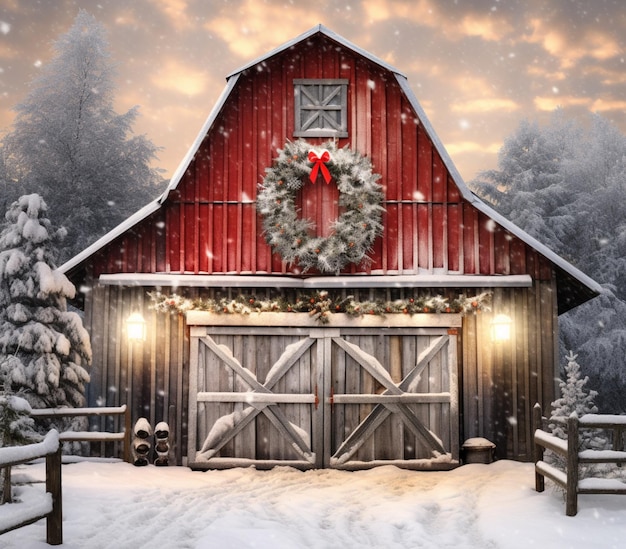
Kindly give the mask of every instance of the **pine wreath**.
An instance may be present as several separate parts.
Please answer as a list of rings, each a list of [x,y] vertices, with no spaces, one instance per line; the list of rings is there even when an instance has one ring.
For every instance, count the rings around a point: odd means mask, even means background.
[[[332,140],[316,148],[304,140],[286,143],[271,167],[266,169],[266,175],[257,195],[257,210],[262,215],[266,241],[287,263],[297,262],[304,272],[314,268],[322,272],[338,272],[350,263],[358,264],[366,258],[375,240],[382,232],[383,194],[382,187],[377,181],[381,176],[373,173],[370,160],[349,148],[338,148]],[[331,236],[326,237],[310,236],[314,225],[310,220],[300,218],[295,204],[297,193],[305,183],[314,184],[320,178],[320,184],[335,182],[339,190],[339,207],[343,212],[333,224]]]

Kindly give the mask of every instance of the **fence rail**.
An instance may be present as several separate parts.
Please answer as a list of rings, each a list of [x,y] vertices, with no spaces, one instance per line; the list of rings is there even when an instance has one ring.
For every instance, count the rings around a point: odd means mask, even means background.
[[[623,435],[626,430],[626,416],[606,415],[586,415],[579,418],[574,414],[567,419],[567,441],[559,438],[544,430],[545,419],[540,405],[536,404],[533,411],[534,433],[535,488],[539,493],[544,491],[546,477],[566,490],[566,516],[575,516],[578,512],[578,494],[626,494],[626,483],[616,479],[601,478],[597,477],[580,479],[579,464],[615,463],[620,466],[626,462],[626,452],[624,448]],[[613,450],[596,450],[588,449],[580,450],[579,433],[581,429],[601,429],[611,431],[613,435]],[[545,448],[565,458],[566,463],[565,472],[543,461]]]
[[[26,463],[36,459],[46,457],[46,493],[50,497],[43,504],[30,507],[28,511],[18,513],[11,517],[3,517],[4,508],[0,507],[0,535],[13,530],[26,526],[44,518],[47,520],[47,536],[46,540],[49,545],[59,545],[63,544],[62,519],[61,459],[61,447],[57,430],[51,430],[42,442],[25,446],[0,448],[0,468],[6,468],[6,474],[10,476],[10,468],[15,465]],[[14,505],[5,505],[8,510]],[[27,505],[24,503],[16,505]]]
[[[59,434],[59,438],[60,442],[72,441],[87,442],[118,442],[122,443],[124,461],[130,462],[130,448],[131,420],[129,411],[126,405],[116,407],[72,408],[63,408],[33,409],[31,415],[34,419],[43,418],[75,417],[111,416],[124,415],[124,423],[123,430],[117,432],[97,431],[66,431]]]

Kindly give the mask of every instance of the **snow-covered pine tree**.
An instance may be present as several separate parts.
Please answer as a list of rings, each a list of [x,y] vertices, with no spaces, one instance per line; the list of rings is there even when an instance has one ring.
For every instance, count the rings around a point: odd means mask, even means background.
[[[565,367],[565,379],[560,381],[560,387],[561,397],[552,402],[552,413],[550,419],[549,428],[554,435],[567,441],[567,433],[566,422],[573,412],[579,417],[588,414],[597,413],[597,408],[594,404],[594,400],[598,393],[592,389],[586,390],[585,386],[588,382],[588,376],[582,377],[580,366],[577,361],[577,356],[571,350],[566,357],[567,363]],[[579,438],[580,444],[579,449],[605,449],[607,441],[600,432],[585,429],[580,431]],[[550,452],[547,460],[564,469],[565,458]],[[585,476],[585,470],[582,475]]]
[[[50,217],[54,225],[69,230],[59,259],[65,261],[82,250],[158,195],[164,183],[159,171],[150,166],[159,150],[144,135],[133,135],[132,127],[138,116],[137,106],[119,115],[115,110],[115,65],[112,60],[104,26],[85,10],[80,10],[71,28],[53,43],[55,55],[39,69],[24,100],[14,107],[16,115],[13,127],[2,139],[2,152],[9,183],[17,180],[24,191],[12,195],[13,199],[21,194],[36,193],[44,198],[51,210]]]
[[[604,286],[603,295],[568,312],[560,318],[560,356],[564,359],[568,349],[577,349],[583,370],[600,394],[595,401],[605,413],[626,414],[626,402],[623,397],[626,387],[626,315],[622,314],[626,305],[626,202],[623,198],[626,191],[626,136],[608,119],[596,114],[591,115],[588,122],[571,118],[557,108],[546,127],[525,120],[505,142],[499,154],[498,169],[482,172],[470,185],[477,193],[493,205],[498,211]]]
[[[31,412],[31,408],[28,402],[23,398],[17,395],[0,392],[0,447],[21,445],[36,442],[39,438],[34,427],[34,421],[30,416]],[[9,467],[0,470],[0,504],[8,503],[12,502],[11,473],[11,468]]]
[[[577,356],[570,351],[566,357],[567,363],[565,367],[565,379],[559,382],[561,396],[552,403],[552,413],[551,418],[557,418],[566,420],[574,412],[580,417],[583,415],[597,413],[597,408],[593,402],[598,393],[594,390],[585,391],[585,387],[588,382],[588,376],[582,377],[580,366],[577,362]],[[551,428],[553,433],[560,438],[566,439],[567,435],[566,430],[560,428],[557,422]]]
[[[53,229],[46,215],[47,206],[39,195],[23,195],[7,210],[5,226],[0,233],[0,384],[9,392],[20,392],[33,408],[41,408],[65,406],[76,407],[84,405],[84,385],[90,379],[86,370],[91,360],[91,349],[89,337],[78,314],[67,310],[67,300],[75,296],[75,288],[65,275],[56,269],[54,245],[63,238],[63,231]]]
[[[31,406],[25,399],[18,395],[2,392],[0,392],[0,447],[13,446],[27,444],[37,441],[41,438],[36,432],[34,428],[34,422],[31,416]]]

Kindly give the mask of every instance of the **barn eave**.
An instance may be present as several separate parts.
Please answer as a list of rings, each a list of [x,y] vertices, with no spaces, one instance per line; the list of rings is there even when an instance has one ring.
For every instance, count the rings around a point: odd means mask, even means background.
[[[81,269],[81,265],[100,250],[128,231],[160,209],[161,205],[159,199],[155,199],[132,215],[86,248],[59,267],[59,271],[67,275]]]
[[[165,273],[115,273],[99,275],[99,283],[103,285],[118,286],[173,287],[236,288],[293,288],[307,290],[345,288],[355,289],[374,288],[468,288],[531,287],[533,283],[530,275],[495,275],[491,276],[475,275],[434,274],[412,275],[366,275],[294,277],[288,276],[187,274]]]

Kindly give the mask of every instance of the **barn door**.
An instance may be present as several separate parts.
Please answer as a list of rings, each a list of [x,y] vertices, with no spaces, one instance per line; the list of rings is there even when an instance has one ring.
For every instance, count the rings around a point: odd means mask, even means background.
[[[330,431],[327,436],[326,466],[355,469],[383,463],[391,463],[410,468],[449,468],[458,464],[458,429],[456,353],[456,332],[452,330],[430,329],[411,330],[397,329],[383,332],[351,331],[344,330],[337,336],[332,338],[331,396],[328,403],[330,423]]]
[[[280,464],[304,468],[329,467],[355,469],[390,463],[409,468],[449,468],[458,464],[458,426],[455,331],[441,328],[396,328],[388,329],[253,327],[191,327],[192,344],[190,377],[188,462],[194,468],[214,468],[250,465],[269,467]]]
[[[283,328],[279,331],[260,328],[212,328],[209,333],[201,328],[198,337],[193,337],[197,330],[192,329],[192,350],[190,380],[190,415],[188,461],[198,464],[207,463],[213,468],[247,464],[269,467],[279,464],[308,468],[321,466],[322,455],[316,453],[321,446],[319,391],[322,372],[318,355],[320,348],[314,331]]]

